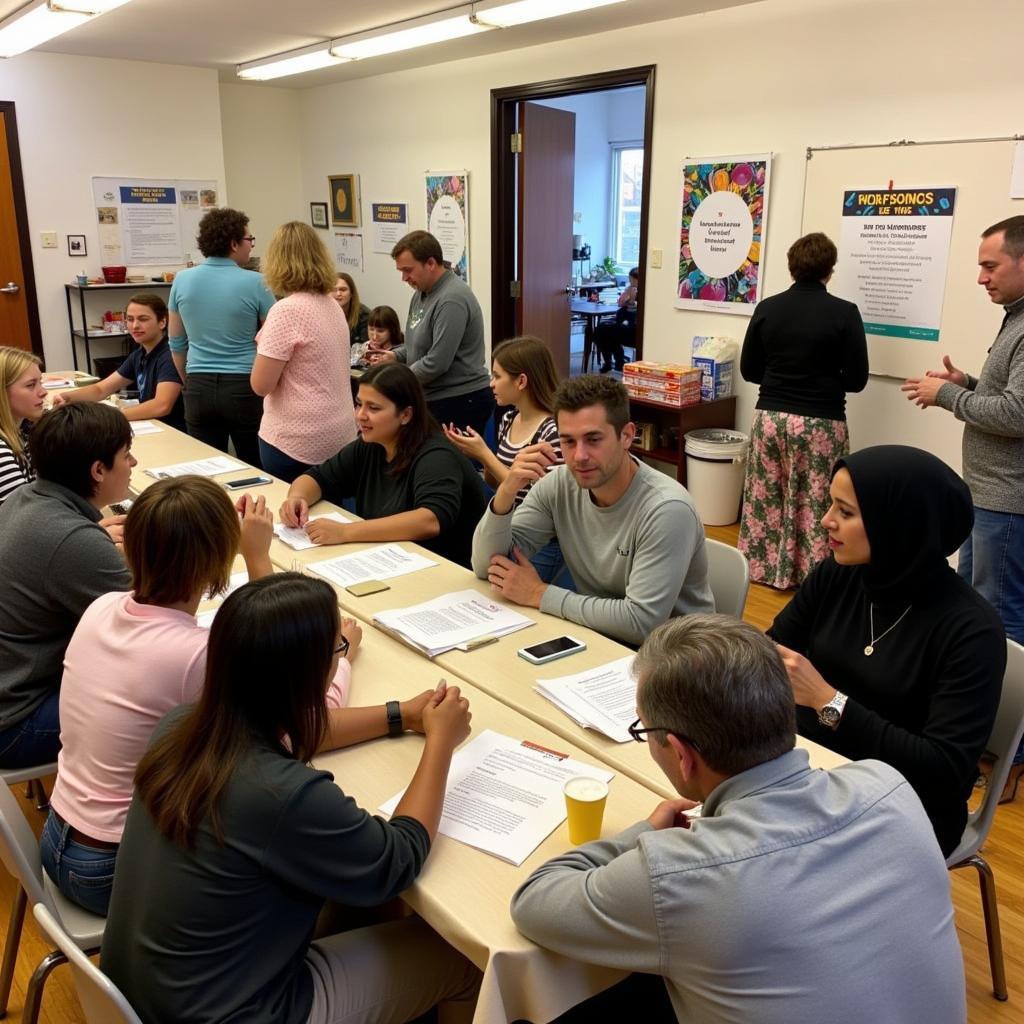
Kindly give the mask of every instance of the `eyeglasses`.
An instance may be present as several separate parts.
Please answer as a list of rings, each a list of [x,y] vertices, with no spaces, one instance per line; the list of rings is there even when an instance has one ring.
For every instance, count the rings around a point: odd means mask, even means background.
[[[647,742],[644,738],[646,734],[657,731],[665,732],[674,736],[679,740],[687,744],[699,753],[701,748],[689,737],[667,727],[658,727],[640,728],[641,724],[641,720],[639,717],[628,727],[627,731],[634,741],[640,743]]]
[[[242,240],[250,242],[250,244],[254,244],[256,240],[255,235],[245,235],[247,236],[242,236]]]
[[[332,654],[339,654],[343,656],[347,656],[350,646],[349,640],[345,637],[343,635],[335,648],[333,650]]]

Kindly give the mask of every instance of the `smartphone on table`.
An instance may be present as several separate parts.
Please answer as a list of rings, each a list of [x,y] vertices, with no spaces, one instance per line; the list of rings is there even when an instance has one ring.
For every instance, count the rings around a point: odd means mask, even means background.
[[[576,638],[565,635],[553,639],[519,649],[517,653],[522,658],[533,664],[539,665],[586,650],[586,644]]]
[[[272,478],[260,475],[226,482],[224,485],[227,489],[240,489],[268,485],[272,483]]]

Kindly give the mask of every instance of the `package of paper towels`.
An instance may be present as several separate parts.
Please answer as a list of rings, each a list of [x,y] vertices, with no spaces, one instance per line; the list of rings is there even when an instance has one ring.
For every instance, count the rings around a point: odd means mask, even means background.
[[[702,371],[701,388],[701,401],[709,401],[729,396],[733,393],[733,383],[734,371],[739,349],[735,339],[719,336],[699,336],[693,336],[691,365]]]

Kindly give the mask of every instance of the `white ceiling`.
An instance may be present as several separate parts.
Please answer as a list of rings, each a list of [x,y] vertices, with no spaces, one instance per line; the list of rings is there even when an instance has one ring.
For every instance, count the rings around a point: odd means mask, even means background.
[[[235,65],[307,45],[459,6],[458,0],[204,0],[135,0],[40,47],[48,52],[216,68],[224,81],[237,81]],[[302,88],[518,48],[751,3],[756,0],[629,0],[589,13],[562,16],[511,29],[497,30],[454,41],[276,80],[269,85]],[[22,6],[25,0],[0,0],[0,19]],[[556,66],[551,77],[559,77]]]

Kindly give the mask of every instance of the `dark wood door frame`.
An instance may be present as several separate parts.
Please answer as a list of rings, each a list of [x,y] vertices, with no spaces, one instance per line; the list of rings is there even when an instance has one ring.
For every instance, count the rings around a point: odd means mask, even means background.
[[[633,86],[645,86],[644,155],[644,171],[641,195],[641,217],[639,243],[639,294],[645,297],[655,78],[656,65],[641,66],[491,90],[492,186],[491,209],[492,271],[491,336],[493,344],[516,333],[516,300],[510,295],[510,283],[515,279],[516,211],[516,165],[509,141],[516,128],[516,106],[519,101],[552,98]],[[646,302],[642,301],[638,307],[636,331],[638,359],[642,357],[644,317]]]
[[[31,239],[25,197],[24,184],[14,102],[0,100],[0,113],[4,117],[11,177],[23,278],[22,285],[24,289],[32,350],[41,360],[44,356],[31,248]]]

